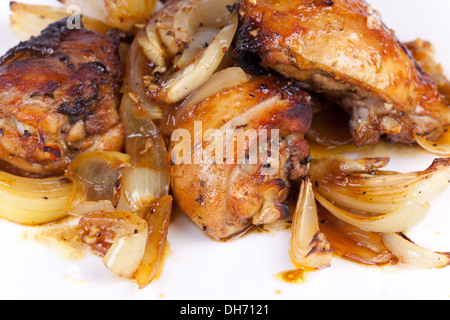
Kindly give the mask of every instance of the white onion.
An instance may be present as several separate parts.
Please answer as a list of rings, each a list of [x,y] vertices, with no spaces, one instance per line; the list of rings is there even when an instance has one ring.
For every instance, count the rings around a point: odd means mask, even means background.
[[[190,39],[188,47],[178,59],[176,58],[175,68],[181,69],[187,66],[198,53],[203,49],[208,46],[214,38],[221,30],[216,28],[210,27],[201,27],[194,36]]]
[[[300,190],[297,206],[293,218],[291,244],[290,254],[294,262],[301,267],[305,267],[321,269],[331,266],[332,251],[330,248],[330,243],[320,231],[317,213],[317,209],[312,186],[310,179],[308,177],[302,184]]]
[[[114,273],[122,277],[131,278],[138,269],[144,255],[148,236],[148,226],[145,220],[133,215],[129,215],[128,218],[121,218],[116,221],[112,228],[116,232],[116,236],[112,245],[103,259],[105,266]]]
[[[177,111],[176,118],[179,120],[182,116],[188,112],[189,108],[219,93],[233,88],[240,85],[244,84],[249,81],[249,78],[243,69],[239,67],[231,67],[215,73],[211,77],[208,81],[183,102]]]
[[[137,37],[137,40],[144,53],[147,58],[151,61],[158,67],[165,68],[166,66],[166,53],[157,33],[155,29],[147,29],[146,35],[145,33],[141,36]]]
[[[337,206],[349,208],[353,210],[375,214],[384,214],[395,211],[404,204],[412,200],[420,204],[430,202],[448,187],[450,176],[450,159],[436,159],[429,168],[421,172],[403,173],[380,171],[379,167],[388,163],[385,159],[367,159],[356,161],[340,156],[334,156],[313,161],[310,168],[316,192]]]
[[[115,189],[123,167],[129,166],[130,156],[117,152],[88,152],[82,154],[73,160],[66,171],[66,177],[70,179],[73,183],[73,190],[66,207],[66,211],[71,214],[73,210],[80,212],[80,210],[86,212],[86,209],[75,209],[79,205],[88,202],[94,203],[101,201],[108,201],[111,203],[116,203],[115,194]]]
[[[385,214],[373,216],[354,214],[338,207],[337,207],[318,193],[316,193],[316,200],[331,213],[341,220],[359,228],[369,231],[375,232],[388,233],[403,232],[421,223],[428,214],[430,207],[430,203],[421,204],[411,201],[405,203],[395,211]]]
[[[441,156],[450,156],[450,133],[447,126],[447,130],[438,140],[432,141],[427,139],[427,137],[415,132],[415,137],[417,144],[427,151],[434,154]]]
[[[420,268],[442,268],[450,265],[450,253],[441,253],[432,251],[421,247],[411,241],[402,234],[389,234],[383,235],[383,242],[401,262],[410,265]]]
[[[173,30],[177,31],[177,36],[181,39],[186,36],[189,37],[196,33],[196,32],[200,25],[221,28],[229,22],[231,14],[227,7],[235,4],[235,0],[190,0],[184,2],[174,16],[173,25]]]
[[[232,21],[217,34],[211,43],[200,55],[195,58],[184,68],[178,71],[162,84],[162,89],[159,94],[160,98],[167,103],[172,104],[180,101],[188,96],[206,82],[215,71],[220,64],[224,56],[230,47],[238,26],[238,21],[237,14],[234,14]]]
[[[40,179],[24,178],[0,171],[0,217],[14,223],[29,225],[38,225],[56,221],[67,216],[66,207],[73,189],[72,184],[62,182],[63,177]]]
[[[157,170],[150,168],[126,168],[123,172],[123,176],[121,180],[122,188],[121,198],[120,199],[117,208],[118,210],[134,212],[134,213],[139,214],[143,211],[145,212],[148,204],[155,200],[166,196],[169,192],[170,177],[165,171]]]
[[[122,171],[121,188],[121,194],[118,205],[119,210],[142,215],[149,203],[164,196],[168,195],[169,191],[170,180],[167,149],[158,129],[151,119],[150,115],[145,113],[129,96],[125,95],[122,99],[121,112],[127,136],[126,141],[126,150],[130,157],[130,163],[133,166]]]
[[[71,208],[70,214],[75,216],[79,216],[81,217],[87,214],[94,212],[114,212],[115,210],[114,205],[110,202],[112,201],[104,200],[102,201],[94,201],[96,202],[88,201],[84,201],[75,206],[72,210]]]

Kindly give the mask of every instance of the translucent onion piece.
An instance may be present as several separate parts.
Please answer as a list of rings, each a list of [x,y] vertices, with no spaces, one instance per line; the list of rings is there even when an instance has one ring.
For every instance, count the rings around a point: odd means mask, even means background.
[[[163,46],[159,40],[159,37],[155,30],[147,30],[147,33],[142,36],[138,37],[137,40],[144,53],[146,57],[158,67],[165,68],[166,66],[166,57],[165,50]]]
[[[145,219],[149,227],[148,239],[145,251],[145,253],[138,270],[134,277],[140,289],[143,289],[156,279],[159,275],[161,271],[167,245],[167,237],[169,228],[172,209],[172,204],[173,200],[172,196],[166,196],[154,202],[150,207]]]
[[[58,220],[67,216],[65,209],[73,188],[71,183],[64,182],[64,177],[40,179],[23,178],[0,171],[0,217],[12,222],[25,225],[40,225]]]
[[[68,6],[77,6],[81,10],[83,15],[88,15],[86,16],[94,17],[102,21],[106,21],[107,16],[108,14],[106,9],[105,4],[102,0],[61,0],[62,3]]]
[[[430,203],[420,204],[413,201],[409,201],[396,210],[392,212],[385,214],[373,216],[353,213],[337,207],[319,194],[318,192],[315,195],[318,202],[332,214],[345,222],[362,229],[373,232],[390,233],[402,232],[410,229],[410,228],[419,224],[424,220],[428,213],[430,208]]]
[[[70,212],[71,215],[83,217],[84,215],[89,214],[93,212],[114,212],[115,210],[114,205],[110,202],[112,201],[105,200],[103,201],[96,201],[94,202],[90,201],[86,201],[82,202],[75,207]]]
[[[102,254],[107,250],[106,256],[105,254],[103,261],[107,268],[116,274],[123,277],[131,278],[139,267],[141,261],[144,256],[148,233],[148,227],[145,220],[137,216],[128,213],[116,211],[117,212],[96,212],[85,215],[79,222],[79,235],[82,241],[91,246],[97,253]]]
[[[155,200],[163,197],[167,195],[169,190],[170,178],[165,172],[156,170],[149,168],[128,168],[123,171],[123,176],[121,181],[122,185],[122,189],[121,198],[118,205],[118,209],[128,209],[127,211],[140,215],[147,210],[147,206]]]
[[[130,155],[132,167],[125,169],[122,173],[122,181],[121,195],[118,207],[119,210],[141,214],[146,211],[146,207],[153,201],[168,195],[170,184],[169,164],[167,149],[157,127],[151,120],[149,115],[134,101],[125,94],[122,100],[121,109],[121,113],[127,136],[126,141],[126,152]]]
[[[154,12],[156,8],[157,0],[61,0],[61,2],[67,5],[74,5],[81,8],[81,13],[87,16],[94,17],[102,21],[111,27],[126,31],[130,31],[135,24],[144,23]]]
[[[172,104],[180,101],[188,96],[206,82],[215,71],[220,64],[224,56],[230,47],[238,26],[238,21],[237,14],[235,13],[230,24],[226,25],[215,37],[206,49],[199,55],[191,61],[191,63],[171,76],[168,80],[164,81],[159,95],[161,99],[167,103]]]
[[[177,35],[180,39],[193,36],[201,25],[218,28],[223,28],[230,20],[230,12],[227,8],[227,6],[232,6],[236,2],[233,0],[189,0],[184,3],[175,14],[173,22],[173,30],[175,30]]]
[[[73,183],[73,191],[66,208],[69,213],[79,205],[88,202],[109,201],[114,204],[117,202],[115,191],[117,187],[117,183],[121,174],[122,169],[129,166],[130,156],[119,152],[89,152],[80,155],[72,161],[66,172],[66,177],[70,179]]]
[[[127,99],[131,98],[144,109],[152,120],[162,119],[162,108],[160,104],[152,100],[150,100],[146,93],[147,84],[145,82],[146,77],[151,73],[151,69],[147,64],[147,60],[144,52],[149,55],[158,54],[153,51],[150,53],[153,49],[144,44],[143,45],[144,51],[141,49],[140,43],[146,43],[150,40],[145,38],[145,29],[139,35],[137,35],[128,52],[126,67],[126,84],[128,87]],[[157,58],[160,64],[164,63],[165,56],[161,56]],[[155,41],[154,46],[159,45]],[[163,50],[162,48],[153,50]]]
[[[35,5],[15,2],[11,2],[10,6],[12,14],[10,17],[10,26],[14,33],[20,40],[25,41],[29,39],[33,36],[37,36],[50,24],[71,15],[66,8]],[[86,16],[82,16],[82,25],[87,29],[99,32],[100,33],[107,33],[111,28],[102,22],[93,18]]]
[[[436,159],[429,168],[420,172],[404,173],[381,171],[377,170],[387,164],[387,159],[365,159],[357,161],[340,156],[335,156],[313,161],[310,170],[316,192],[338,206],[375,214],[384,214],[394,211],[407,202],[413,200],[418,203],[425,203],[431,201],[448,187],[450,176],[450,159]]]
[[[228,90],[240,85],[244,84],[249,81],[249,78],[243,69],[239,67],[231,67],[216,73],[212,75],[210,79],[187,99],[183,102],[177,111],[176,119],[180,119],[182,115],[186,114],[187,110],[191,107],[223,91]]]
[[[178,69],[181,69],[187,66],[189,62],[191,62],[194,57],[203,49],[209,45],[214,38],[220,31],[220,29],[209,27],[200,27],[195,35],[194,35],[189,43],[189,45],[180,57],[176,61],[175,67]]]
[[[383,236],[383,240],[386,246],[399,258],[401,262],[410,265],[420,268],[442,268],[450,265],[450,253],[441,253],[432,251],[421,247],[414,243],[403,234],[387,234]]]
[[[293,218],[292,232],[290,253],[292,258],[297,266],[321,269],[331,266],[332,250],[330,250],[330,243],[320,231],[317,213],[317,209],[312,186],[310,179],[308,177],[301,185],[297,206]]]
[[[438,139],[433,141],[426,138],[429,138],[415,131],[415,137],[416,141],[422,148],[431,153],[441,156],[450,156],[450,132],[448,126],[447,129],[442,136]]]

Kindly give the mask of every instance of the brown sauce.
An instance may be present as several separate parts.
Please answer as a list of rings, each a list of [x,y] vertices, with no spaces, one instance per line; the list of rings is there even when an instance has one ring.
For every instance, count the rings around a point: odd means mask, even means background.
[[[303,269],[296,269],[294,270],[293,270],[282,272],[276,275],[275,274],[275,278],[284,282],[292,284],[296,284],[303,283],[305,280],[304,276],[305,274],[305,270]]]
[[[349,116],[338,106],[332,105],[314,114],[313,120],[309,131],[306,137],[311,149],[311,156],[314,158],[318,158],[340,153],[352,151],[356,149],[352,137],[348,128]]]
[[[27,228],[23,235],[23,240],[31,240],[43,245],[55,252],[61,257],[68,260],[80,260],[84,258],[87,252],[89,252],[85,245],[79,240],[77,233],[77,218],[71,217],[64,218],[66,219],[45,225],[32,227],[27,227]]]

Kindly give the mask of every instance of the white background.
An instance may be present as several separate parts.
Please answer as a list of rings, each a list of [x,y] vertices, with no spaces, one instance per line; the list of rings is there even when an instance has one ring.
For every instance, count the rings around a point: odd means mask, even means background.
[[[181,215],[177,215],[170,229],[169,236],[170,250],[161,276],[157,281],[144,290],[138,290],[135,284],[113,276],[102,264],[101,259],[88,253],[81,258],[68,258],[69,251],[63,252],[53,246],[44,245],[24,236],[42,232],[37,229],[19,226],[0,220],[0,299],[207,299],[418,299],[448,299],[450,295],[450,268],[438,270],[421,270],[402,265],[380,268],[357,265],[334,257],[332,267],[323,271],[305,274],[305,281],[299,284],[288,284],[277,279],[275,275],[281,272],[294,269],[289,257],[289,231],[250,234],[241,239],[226,243],[211,241],[187,219]],[[369,1],[380,10],[387,25],[396,31],[399,38],[406,42],[419,37],[431,41],[435,46],[437,53],[436,57],[450,76],[450,18],[450,2],[446,0],[373,0]],[[426,220],[407,234],[420,244],[437,251],[450,251],[450,219],[449,214],[450,190],[432,202],[432,210]],[[423,152],[404,154],[398,152],[393,154],[390,169],[404,171],[423,170],[431,164],[434,157]],[[18,42],[9,29],[9,1],[0,0],[0,55]],[[24,0],[22,2],[58,5],[54,0]]]

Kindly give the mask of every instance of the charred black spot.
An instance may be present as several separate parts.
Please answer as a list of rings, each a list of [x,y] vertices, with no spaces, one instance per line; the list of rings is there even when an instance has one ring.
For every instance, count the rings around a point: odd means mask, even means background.
[[[267,70],[261,66],[262,60],[258,52],[258,42],[257,37],[250,36],[250,31],[258,29],[251,24],[247,26],[243,26],[239,29],[237,42],[236,44],[236,48],[234,51],[234,56],[238,66],[247,72],[255,75],[256,76],[261,76],[269,73]]]
[[[234,13],[239,6],[239,2],[237,2],[232,5],[228,5],[226,6],[227,10],[231,13]]]
[[[66,64],[70,62],[70,57],[66,55],[64,57],[63,55],[60,59],[60,61]]]
[[[320,0],[320,1],[319,5],[328,6],[333,6],[335,4],[334,1],[330,0]]]
[[[49,25],[46,29],[44,29],[40,35],[36,37],[32,37],[27,41],[21,42],[15,47],[9,50],[5,55],[0,58],[0,65],[3,65],[13,58],[19,53],[25,51],[30,51],[39,56],[48,56],[54,54],[56,50],[60,44],[62,36],[71,30],[67,26],[69,17],[60,20],[54,23]]]
[[[44,146],[42,150],[45,152],[49,152],[53,154],[54,155],[56,159],[60,159],[61,158],[61,154],[60,150],[56,148],[52,148],[47,146]]]

